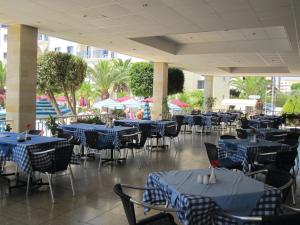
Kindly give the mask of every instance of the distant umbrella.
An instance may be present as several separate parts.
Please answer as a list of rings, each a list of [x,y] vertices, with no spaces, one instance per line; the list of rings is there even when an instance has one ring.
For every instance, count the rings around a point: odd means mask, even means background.
[[[189,104],[181,101],[178,99],[174,99],[176,100],[172,100],[171,103],[176,105],[182,108],[185,108],[189,106]]]
[[[110,99],[107,99],[97,102],[93,105],[93,108],[100,108],[104,107],[114,109],[122,109],[125,107],[122,104],[109,98]]]
[[[128,108],[140,108],[141,106],[141,102],[133,99],[131,99],[127,100],[120,103]]]
[[[119,102],[123,102],[129,100],[130,98],[130,96],[125,96],[120,98],[114,99]]]
[[[155,100],[151,97],[147,98],[146,98],[141,101],[144,102],[153,103],[154,101]]]
[[[168,103],[168,106],[170,110],[178,111],[182,110],[180,107],[172,103]]]

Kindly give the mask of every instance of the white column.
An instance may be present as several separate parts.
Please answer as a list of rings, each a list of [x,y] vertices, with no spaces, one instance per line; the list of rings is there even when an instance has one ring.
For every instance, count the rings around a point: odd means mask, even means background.
[[[212,97],[216,98],[215,106],[213,108],[214,110],[225,109],[221,104],[222,100],[230,97],[230,77],[220,76],[205,76],[204,89],[204,101],[205,99],[204,105],[205,103],[207,98]],[[207,110],[206,104],[205,106],[205,110]]]
[[[35,128],[36,111],[35,113],[36,95],[36,80],[37,58],[37,36],[38,32],[37,28],[24,25],[13,25],[8,27],[8,53],[7,74],[6,85],[7,89],[6,98],[6,120],[13,120],[12,126],[14,131],[20,132],[25,130],[27,124],[31,124]]]
[[[168,64],[163,62],[155,62],[154,64],[154,68],[153,89],[153,94],[154,102],[152,108],[152,119],[162,119],[163,107],[163,99],[167,97],[168,81]]]

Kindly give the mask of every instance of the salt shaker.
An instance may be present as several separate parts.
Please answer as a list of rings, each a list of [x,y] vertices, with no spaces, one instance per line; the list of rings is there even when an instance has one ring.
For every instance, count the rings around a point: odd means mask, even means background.
[[[209,180],[208,175],[204,175],[203,178],[203,184],[208,184],[209,182]]]
[[[197,177],[197,183],[198,183],[202,184],[203,182],[203,177],[200,173]]]

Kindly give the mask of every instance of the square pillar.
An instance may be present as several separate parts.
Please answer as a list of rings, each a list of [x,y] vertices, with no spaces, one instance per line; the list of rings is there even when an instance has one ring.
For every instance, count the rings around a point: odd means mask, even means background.
[[[167,97],[168,87],[168,64],[163,62],[155,62],[154,65],[153,89],[153,97],[154,101],[152,107],[152,113],[151,117],[155,120],[162,119],[163,109],[163,99]]]
[[[205,76],[204,89],[205,110],[208,110],[206,106],[206,102],[207,98],[212,97],[216,98],[215,104],[213,108],[213,110],[225,110],[225,107],[221,104],[223,99],[231,97],[230,96],[230,77],[220,76]]]
[[[8,50],[7,73],[6,85],[7,89],[6,98],[6,120],[13,120],[12,127],[13,131],[20,132],[25,130],[28,123],[34,128],[35,127],[36,111],[36,84],[37,62],[37,38],[38,32],[37,28],[19,24],[17,25],[8,26]]]

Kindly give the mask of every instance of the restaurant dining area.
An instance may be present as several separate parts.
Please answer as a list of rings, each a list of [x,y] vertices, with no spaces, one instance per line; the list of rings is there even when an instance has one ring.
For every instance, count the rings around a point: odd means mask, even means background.
[[[300,225],[299,155],[300,121],[300,0],[60,0],[1,0],[0,5],[0,225]]]
[[[298,224],[299,218],[299,192],[297,186],[299,166],[298,151],[300,131],[296,128],[289,128],[285,126],[283,117],[263,115],[246,118],[243,114],[231,113],[212,113],[194,115],[176,115],[169,120],[114,119],[111,123],[101,124],[73,123],[60,125],[53,131],[51,136],[43,136],[41,131],[29,129],[21,135],[13,132],[2,132],[0,140],[2,161],[1,180],[1,223],[8,224],[164,224]]]

